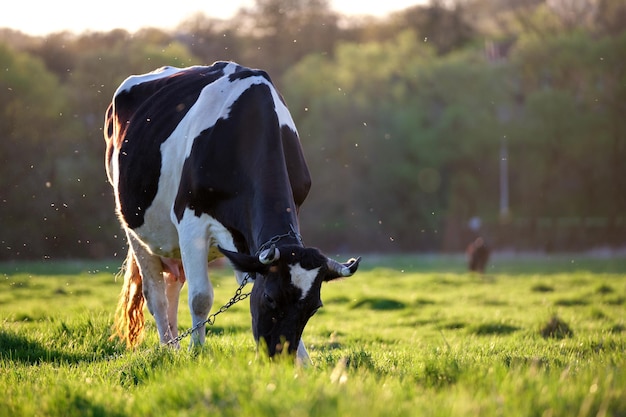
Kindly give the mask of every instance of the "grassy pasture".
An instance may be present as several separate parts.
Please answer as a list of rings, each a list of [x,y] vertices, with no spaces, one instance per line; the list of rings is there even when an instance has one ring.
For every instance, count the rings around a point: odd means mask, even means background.
[[[246,416],[626,416],[626,259],[594,259],[563,255],[548,257],[495,257],[485,277],[467,273],[460,256],[367,256],[355,277],[325,285],[322,296],[325,306],[308,324],[304,337],[315,365],[301,369],[286,361],[272,363],[255,357],[247,301],[218,316],[203,349],[193,352],[157,348],[156,328],[149,315],[147,339],[139,349],[127,352],[119,343],[108,339],[120,283],[114,278],[118,262],[52,262],[0,264],[0,390],[0,416],[184,416],[207,415]],[[230,299],[236,287],[230,268],[211,270],[218,305]],[[181,331],[191,324],[185,301],[180,306]]]

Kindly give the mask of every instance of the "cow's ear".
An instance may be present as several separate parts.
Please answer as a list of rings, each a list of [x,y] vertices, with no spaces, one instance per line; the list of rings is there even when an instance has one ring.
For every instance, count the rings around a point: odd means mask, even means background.
[[[254,273],[259,273],[263,274],[267,273],[269,269],[269,265],[264,264],[259,261],[258,257],[227,250],[223,248],[218,246],[219,251],[226,256],[232,264],[234,268],[241,272]]]
[[[361,257],[356,258],[352,258],[344,263],[340,263],[336,261],[329,258],[327,260],[328,273],[327,273],[323,281],[328,281],[343,277],[348,277],[352,275],[357,271]]]

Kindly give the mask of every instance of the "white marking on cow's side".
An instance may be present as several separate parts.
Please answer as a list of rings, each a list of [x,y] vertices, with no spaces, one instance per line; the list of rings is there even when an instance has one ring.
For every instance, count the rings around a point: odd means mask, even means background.
[[[182,218],[177,227],[179,236],[181,240],[189,240],[198,239],[198,236],[202,236],[202,241],[194,242],[192,247],[200,247],[205,245],[209,245],[209,261],[216,259],[211,256],[223,256],[218,252],[210,249],[218,246],[231,251],[236,251],[236,249],[232,235],[225,226],[213,217],[203,212],[198,218],[194,210],[186,208]],[[202,230],[203,234],[199,235],[197,230]]]
[[[276,89],[272,87],[271,89],[273,98],[275,111],[278,117],[279,123],[282,126],[288,126],[293,132],[298,133],[296,126],[289,111],[283,102],[280,98]]]
[[[310,270],[305,269],[299,264],[293,264],[289,265],[292,284],[301,290],[302,292],[301,300],[305,298],[312,286],[318,274],[320,267]]]

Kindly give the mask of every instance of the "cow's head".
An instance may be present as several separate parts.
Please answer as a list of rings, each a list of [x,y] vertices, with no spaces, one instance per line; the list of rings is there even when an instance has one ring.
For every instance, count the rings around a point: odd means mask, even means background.
[[[256,341],[266,344],[269,356],[273,356],[287,347],[290,355],[296,352],[303,331],[308,321],[322,305],[320,294],[321,286],[323,282],[353,275],[357,270],[360,259],[352,259],[343,264],[326,257],[314,248],[305,248],[296,245],[275,247],[264,250],[256,257],[220,249],[229,259],[237,270],[251,274],[255,280],[250,300],[253,333]]]

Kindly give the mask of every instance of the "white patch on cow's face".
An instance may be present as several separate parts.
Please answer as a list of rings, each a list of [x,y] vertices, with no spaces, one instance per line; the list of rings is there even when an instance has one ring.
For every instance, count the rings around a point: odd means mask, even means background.
[[[311,270],[304,269],[300,264],[294,264],[289,266],[292,284],[298,288],[302,291],[301,300],[304,299],[310,290],[318,274],[321,267],[316,268]]]

